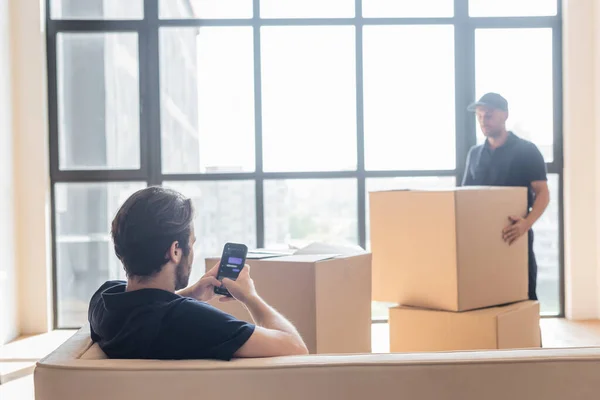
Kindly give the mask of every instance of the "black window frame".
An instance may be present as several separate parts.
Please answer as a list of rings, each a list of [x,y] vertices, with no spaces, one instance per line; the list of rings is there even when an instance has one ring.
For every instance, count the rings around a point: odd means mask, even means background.
[[[553,146],[554,158],[547,165],[548,173],[557,175],[559,186],[559,310],[558,317],[564,317],[563,152],[562,27],[562,0],[557,0],[557,14],[553,16],[515,17],[469,17],[468,0],[454,0],[454,17],[418,18],[362,18],[362,0],[355,0],[355,18],[260,19],[260,0],[253,0],[253,17],[248,19],[159,19],[159,0],[144,0],[144,18],[140,20],[88,20],[54,19],[50,18],[51,0],[46,0],[46,23],[50,168],[53,301],[53,328],[73,328],[58,326],[57,273],[55,203],[55,183],[125,182],[143,181],[150,185],[159,185],[166,181],[216,181],[249,180],[255,181],[257,237],[258,248],[264,245],[264,181],[276,179],[318,179],[353,178],[357,180],[357,208],[359,246],[366,247],[366,179],[381,177],[437,177],[454,176],[458,185],[462,181],[468,149],[476,143],[475,119],[465,110],[475,97],[475,30],[483,28],[551,28],[553,56]],[[312,26],[316,25],[349,25],[355,27],[356,53],[356,75],[357,169],[353,171],[282,172],[263,172],[261,87],[260,30],[261,26]],[[253,28],[254,52],[255,150],[255,171],[244,173],[214,173],[162,174],[161,141],[161,129],[159,33],[161,27],[200,27],[204,26],[248,26]],[[416,170],[370,171],[365,169],[363,105],[363,27],[370,25],[454,25],[455,79],[456,168],[451,170]],[[140,168],[136,170],[60,170],[59,163],[57,57],[57,35],[64,32],[92,33],[115,32],[134,32],[138,33],[140,102]]]

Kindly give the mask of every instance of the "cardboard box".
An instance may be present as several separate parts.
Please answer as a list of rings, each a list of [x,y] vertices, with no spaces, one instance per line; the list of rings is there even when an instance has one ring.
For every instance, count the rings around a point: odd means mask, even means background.
[[[502,239],[502,230],[510,224],[509,216],[525,216],[527,209],[526,188],[471,187],[437,191],[390,191],[370,193],[371,250],[373,254],[373,300],[377,301],[435,309],[454,311],[463,311],[519,301],[527,299],[528,279],[528,244],[526,235],[510,246]]]
[[[306,254],[307,250],[286,256],[270,256],[268,252],[258,253],[249,253],[247,261],[258,293],[264,300],[292,322],[302,336],[311,353],[369,353],[371,349],[371,254],[365,253],[353,255],[327,254]],[[212,305],[243,320],[252,322],[251,316],[243,305],[237,302],[223,303],[213,300]],[[206,269],[213,267],[218,260],[215,258],[206,260]]]
[[[476,350],[508,349],[539,348],[541,344],[539,321],[540,308],[538,301],[525,301],[508,305],[458,313],[406,307],[390,308],[390,352],[418,352],[441,351]]]

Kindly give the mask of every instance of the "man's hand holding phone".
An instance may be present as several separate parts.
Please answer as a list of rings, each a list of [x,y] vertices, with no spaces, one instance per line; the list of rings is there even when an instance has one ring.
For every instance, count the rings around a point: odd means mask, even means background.
[[[250,266],[246,264],[241,270],[239,276],[235,281],[228,278],[223,278],[222,283],[223,287],[234,297],[221,297],[219,301],[223,302],[230,301],[235,299],[243,303],[245,303],[258,296],[257,295],[253,280],[250,276]]]
[[[253,281],[249,274],[250,266],[246,264],[241,270],[236,281],[224,277],[222,281],[217,280],[220,263],[218,263],[212,268],[194,284],[184,289],[177,292],[180,296],[193,298],[200,301],[208,302],[217,296],[214,291],[215,287],[222,287],[228,290],[233,297],[225,296],[220,296],[219,301],[224,302],[237,300],[243,303],[257,296]]]

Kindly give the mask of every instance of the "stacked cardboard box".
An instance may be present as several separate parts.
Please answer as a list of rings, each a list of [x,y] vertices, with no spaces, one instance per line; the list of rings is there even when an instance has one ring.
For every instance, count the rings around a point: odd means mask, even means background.
[[[528,274],[527,270],[528,252],[525,236],[509,246],[502,238],[502,231],[509,223],[509,216],[525,216],[527,208],[526,188],[475,187],[436,191],[397,190],[370,193],[371,248],[373,256],[373,300],[402,305],[390,310],[390,348],[392,352],[539,347],[539,303],[527,301]]]

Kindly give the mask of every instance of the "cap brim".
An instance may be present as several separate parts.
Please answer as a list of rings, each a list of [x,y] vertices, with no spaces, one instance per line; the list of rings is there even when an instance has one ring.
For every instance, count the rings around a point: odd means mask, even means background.
[[[475,112],[477,107],[480,106],[489,107],[493,107],[488,104],[480,101],[470,104],[467,108],[467,111],[471,112]]]
[[[480,101],[473,103],[467,107],[467,111],[471,112],[475,112],[477,107],[486,107],[492,109],[499,110],[507,112],[507,110],[497,106],[497,105],[492,104]]]

